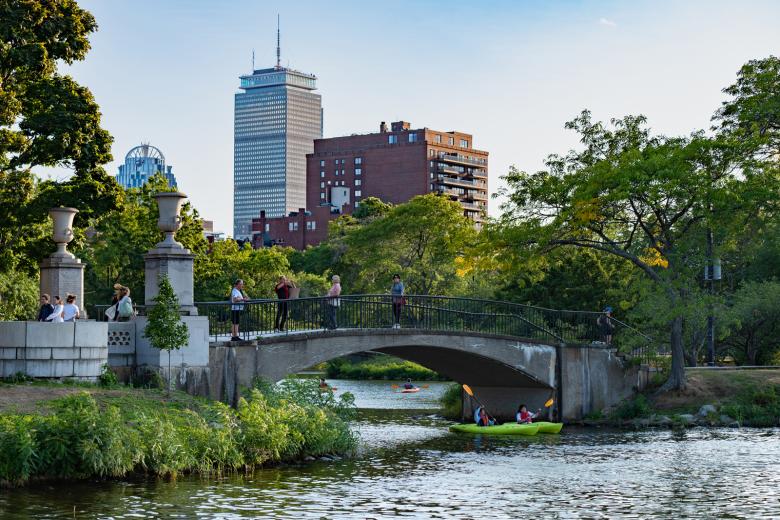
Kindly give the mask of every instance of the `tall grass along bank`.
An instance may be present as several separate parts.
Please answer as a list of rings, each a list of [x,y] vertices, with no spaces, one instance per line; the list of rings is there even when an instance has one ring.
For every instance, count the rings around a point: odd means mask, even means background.
[[[250,471],[263,465],[299,460],[308,456],[351,453],[357,443],[348,423],[354,409],[352,397],[348,394],[337,399],[330,393],[320,393],[315,381],[289,380],[279,385],[261,385],[248,391],[235,409],[218,402],[208,402],[181,395],[165,400],[159,392],[128,389],[94,392],[86,390],[50,401],[35,413],[7,412],[0,414],[0,482],[4,485],[22,485],[34,479],[77,479],[97,477],[121,477],[134,471],[173,478],[182,473],[217,474],[230,471]]]

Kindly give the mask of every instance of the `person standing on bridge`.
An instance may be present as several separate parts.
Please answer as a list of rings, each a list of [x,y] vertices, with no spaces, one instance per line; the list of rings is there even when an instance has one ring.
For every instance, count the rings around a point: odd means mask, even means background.
[[[277,310],[275,320],[275,332],[284,331],[286,322],[288,317],[288,301],[290,298],[290,289],[295,287],[294,283],[288,280],[283,274],[276,285],[274,290],[279,301],[277,304]]]
[[[332,330],[337,329],[337,310],[340,305],[340,298],[341,290],[340,277],[337,275],[332,275],[332,285],[327,294],[325,303],[326,317],[326,328]]]
[[[401,329],[400,322],[403,305],[405,304],[404,289],[404,285],[399,274],[393,274],[393,283],[391,289],[393,316],[394,320],[393,329]]]
[[[612,341],[612,337],[615,327],[612,321],[612,307],[606,306],[602,315],[597,319],[597,323],[600,335],[602,336],[604,342],[608,345],[610,345]]]
[[[244,282],[242,279],[237,279],[235,282],[231,292],[231,324],[232,322],[231,330],[232,336],[230,341],[240,341],[239,332],[239,326],[241,314],[244,309],[244,302],[248,301],[248,299],[243,292]]]

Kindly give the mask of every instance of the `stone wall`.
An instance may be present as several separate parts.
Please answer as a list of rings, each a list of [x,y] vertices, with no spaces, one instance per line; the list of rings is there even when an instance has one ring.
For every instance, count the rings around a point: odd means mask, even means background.
[[[0,322],[0,376],[7,377],[20,373],[36,378],[72,378],[88,380],[94,380],[100,375],[102,368],[108,361],[108,324],[94,321],[81,321],[65,323],[25,322]]]

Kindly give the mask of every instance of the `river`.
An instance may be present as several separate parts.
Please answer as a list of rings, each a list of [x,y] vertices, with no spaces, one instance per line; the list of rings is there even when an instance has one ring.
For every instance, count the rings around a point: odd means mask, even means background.
[[[29,488],[0,491],[0,519],[107,518],[333,518],[513,518],[533,516],[545,518],[780,518],[780,429],[693,429],[682,432],[658,431],[632,432],[566,427],[561,434],[530,437],[493,437],[448,433],[448,422],[435,416],[436,400],[445,386],[437,382],[416,394],[395,393],[388,383],[331,380],[332,385],[355,394],[360,413],[356,425],[363,442],[356,458],[261,470],[251,475],[235,475],[217,479],[187,477],[171,482],[152,479],[36,485]]]

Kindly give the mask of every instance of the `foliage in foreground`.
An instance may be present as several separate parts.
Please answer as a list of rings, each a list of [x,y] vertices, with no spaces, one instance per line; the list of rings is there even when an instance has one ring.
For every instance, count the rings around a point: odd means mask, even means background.
[[[132,394],[113,403],[102,406],[87,391],[54,401],[49,415],[12,413],[0,415],[0,484],[20,485],[37,478],[61,478],[120,477],[134,471],[169,477],[190,472],[208,474],[251,469],[264,465],[326,454],[351,452],[357,440],[350,430],[344,413],[349,407],[349,399],[324,406],[316,406],[294,392],[274,390],[267,395],[254,388],[246,398],[241,398],[237,410],[217,402],[202,403],[197,406],[183,406],[175,401],[162,402],[156,399],[144,399]],[[317,383],[309,380],[298,385],[299,390],[315,391]]]
[[[327,377],[337,379],[368,380],[394,380],[411,379],[419,381],[447,381],[446,377],[416,363],[409,361],[388,357],[357,362],[353,363],[345,359],[340,358],[332,360],[327,363],[326,370]]]
[[[439,399],[439,401],[442,406],[442,415],[449,419],[456,420],[460,420],[462,415],[463,391],[460,384],[453,384],[448,387]]]

